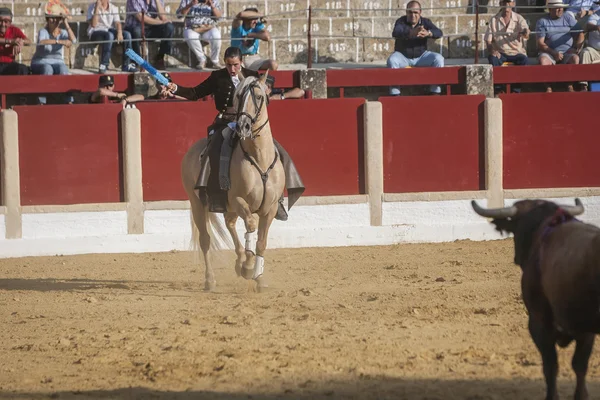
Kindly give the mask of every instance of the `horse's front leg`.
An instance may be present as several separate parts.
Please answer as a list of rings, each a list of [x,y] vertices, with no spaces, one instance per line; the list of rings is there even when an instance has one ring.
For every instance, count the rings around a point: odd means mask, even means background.
[[[248,203],[242,197],[236,197],[233,203],[237,213],[243,220],[246,228],[245,239],[245,246],[243,250],[246,256],[246,260],[242,262],[242,266],[241,270],[243,278],[252,279],[252,270],[249,266],[254,263],[256,242],[257,242],[257,222],[249,207]]]
[[[243,258],[245,253],[245,250],[240,241],[236,231],[235,227],[238,217],[237,212],[227,212],[224,216],[227,228],[232,238],[235,248],[235,252],[237,256],[235,265],[235,269],[237,276],[241,276],[242,272],[242,264],[244,260]]]
[[[257,287],[258,291],[268,287],[264,274],[264,267],[265,263],[264,258],[264,254],[266,250],[267,244],[268,232],[271,224],[277,212],[278,207],[278,203],[276,202],[267,215],[259,217],[258,230],[258,237],[256,245],[256,257],[254,269],[253,278],[257,283]]]

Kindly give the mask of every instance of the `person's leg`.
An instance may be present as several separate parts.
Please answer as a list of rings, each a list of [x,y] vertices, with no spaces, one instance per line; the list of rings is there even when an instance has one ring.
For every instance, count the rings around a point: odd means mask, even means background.
[[[417,60],[415,64],[416,67],[444,67],[444,57],[440,54],[435,52],[429,51],[425,51]],[[441,93],[441,88],[437,85],[432,85],[430,89],[432,93],[437,93],[437,94]]]
[[[29,68],[25,65],[14,62],[9,63],[0,63],[0,75],[29,75]]]
[[[164,55],[170,54],[171,50],[172,42],[171,40],[166,40],[172,38],[174,33],[174,25],[170,22],[165,24],[159,25],[146,25],[146,37],[151,38],[156,38],[161,39],[157,59],[164,59]]]
[[[492,55],[489,55],[488,57],[488,63],[495,67],[500,66],[507,60],[506,56],[504,54],[500,53],[500,57],[496,57]]]
[[[69,70],[67,66],[64,62],[57,62],[59,63],[52,64],[53,72],[54,75],[69,75]],[[74,99],[72,95],[67,94],[65,99],[66,103],[70,103],[68,104],[74,103]]]
[[[200,69],[204,68],[206,61],[206,57],[200,40],[201,36],[200,34],[191,29],[185,29],[183,34],[184,38],[190,49],[195,56],[198,62],[196,68]]]
[[[529,64],[529,60],[527,56],[527,55],[519,53],[519,54],[511,56],[506,56],[508,62],[511,62],[519,66],[524,66]]]
[[[210,52],[210,58],[212,62],[213,66],[220,66],[221,37],[221,33],[217,27],[213,27],[212,29],[202,34],[202,39],[209,42]]]
[[[135,72],[135,66],[125,52],[128,49],[132,48],[132,41],[131,32],[124,30],[122,30],[123,40],[122,71],[129,72]],[[114,29],[110,29],[111,33],[117,38],[117,31]]]
[[[36,75],[53,75],[53,69],[51,65],[43,63],[32,63],[31,65],[32,73]],[[38,99],[40,104],[45,105],[46,103],[46,96],[39,96]]]
[[[136,53],[141,56],[140,47],[141,47],[141,43],[140,39],[142,38],[142,34],[141,25],[137,25],[133,27],[127,27],[126,31],[127,30],[130,34],[132,39],[131,47],[135,53]]]
[[[395,69],[401,68],[405,68],[409,65],[409,61],[402,53],[398,52],[393,52],[387,60],[387,67]],[[390,88],[390,95],[395,96],[400,95],[400,87],[396,86]]]
[[[112,42],[108,42],[114,38],[109,31],[94,31],[89,39],[92,41],[104,41],[100,45],[102,53],[100,61],[99,69],[100,71],[108,69],[110,58],[112,46]]]

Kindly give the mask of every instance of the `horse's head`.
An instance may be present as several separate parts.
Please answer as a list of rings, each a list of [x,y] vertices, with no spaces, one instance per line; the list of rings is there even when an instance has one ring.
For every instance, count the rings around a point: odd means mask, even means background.
[[[237,112],[237,125],[236,132],[239,137],[243,139],[249,138],[253,139],[257,137],[259,133],[268,121],[268,117],[260,126],[254,127],[261,118],[262,114],[266,116],[266,109],[268,97],[266,93],[267,89],[266,83],[267,71],[260,79],[253,76],[244,78],[240,76],[241,83],[237,86],[234,95],[233,105]]]

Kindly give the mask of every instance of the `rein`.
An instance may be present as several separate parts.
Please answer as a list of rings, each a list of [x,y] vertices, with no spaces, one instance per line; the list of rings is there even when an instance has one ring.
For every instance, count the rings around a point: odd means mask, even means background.
[[[258,86],[258,82],[254,82],[248,86],[246,90],[251,96],[254,105],[257,112],[254,117],[245,111],[244,112],[245,101],[240,101],[239,104],[237,114],[237,120],[244,115],[250,118],[253,127],[256,123],[256,122],[260,117],[262,108],[264,104],[266,95],[262,98],[259,103],[256,97],[254,90],[249,90]],[[260,136],[259,133],[266,125],[269,121],[268,116],[266,120],[262,125],[256,129],[253,129],[252,132],[251,139],[255,139],[255,138]],[[242,98],[248,95],[248,93],[241,93],[238,98]]]
[[[276,148],[275,151],[275,156],[273,161],[267,169],[266,171],[262,171],[258,163],[244,148],[240,142],[240,147],[244,155],[244,156],[259,173],[263,183],[263,194],[260,206],[258,208],[254,213],[261,209],[263,206],[265,201],[267,188],[266,187],[270,171],[274,168],[279,158],[279,154]],[[243,109],[245,105],[246,101],[239,103],[237,114],[237,120],[239,121],[240,116],[246,115],[250,119],[253,127],[260,117],[262,108],[265,101],[266,95],[258,102],[255,92],[253,89],[259,85],[256,81],[247,86],[246,91],[249,91],[254,105],[257,112],[255,116],[253,117]],[[266,121],[260,126],[252,131],[251,139],[253,140],[260,136],[259,133],[267,124],[269,121],[268,115]],[[243,98],[249,94],[240,94],[238,98]]]

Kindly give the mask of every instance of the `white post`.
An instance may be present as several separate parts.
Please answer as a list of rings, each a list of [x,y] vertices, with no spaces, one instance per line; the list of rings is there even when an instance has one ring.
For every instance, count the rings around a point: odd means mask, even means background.
[[[136,108],[127,108],[122,111],[121,116],[123,156],[123,160],[125,201],[127,203],[128,231],[129,234],[143,234],[144,230],[144,212],[143,201],[142,168],[141,133],[141,118],[140,111]]]
[[[18,114],[13,110],[2,110],[0,113],[0,130],[2,143],[1,164],[2,203],[6,208],[5,225],[6,223],[6,239],[22,238],[22,221],[21,210],[20,187],[19,149],[18,130]]]
[[[364,108],[364,130],[365,168],[366,190],[369,197],[370,217],[372,226],[382,226],[383,180],[383,136],[382,113],[382,106],[381,102],[366,101]]]

